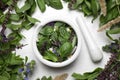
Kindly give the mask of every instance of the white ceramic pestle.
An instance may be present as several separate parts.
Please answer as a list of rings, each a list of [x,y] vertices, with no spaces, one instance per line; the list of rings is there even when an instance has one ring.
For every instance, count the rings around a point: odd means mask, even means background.
[[[81,16],[79,17],[77,17],[76,20],[79,27],[82,33],[88,48],[90,56],[93,62],[98,62],[102,60],[103,56],[103,55],[100,49],[97,45],[95,41],[90,33],[90,32],[87,28],[85,22],[83,21],[83,17]]]

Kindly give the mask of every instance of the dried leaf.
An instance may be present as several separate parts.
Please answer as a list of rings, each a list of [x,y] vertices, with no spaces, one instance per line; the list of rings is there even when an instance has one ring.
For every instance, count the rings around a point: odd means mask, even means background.
[[[102,12],[105,17],[107,13],[106,2],[105,0],[99,0],[100,5],[101,9],[101,13]]]
[[[56,76],[54,79],[55,80],[66,80],[66,79],[68,76],[67,72],[66,74],[65,72],[64,74]]]

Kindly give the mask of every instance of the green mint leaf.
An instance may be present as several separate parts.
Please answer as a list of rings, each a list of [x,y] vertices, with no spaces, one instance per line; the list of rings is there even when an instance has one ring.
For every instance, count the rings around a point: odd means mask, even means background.
[[[5,20],[5,15],[4,14],[0,16],[0,24],[4,22],[3,21]]]
[[[59,0],[47,0],[49,3],[48,7],[49,6],[50,6],[56,9],[62,9],[63,7],[62,2]]]
[[[81,5],[82,11],[83,11],[85,16],[88,16],[92,14],[92,12],[87,5],[88,4],[83,4]]]
[[[57,56],[53,53],[51,51],[47,51],[45,52],[43,57],[47,60],[54,61],[52,62],[57,62],[58,60]]]
[[[100,6],[98,1],[96,0],[91,0],[91,5],[94,18],[93,20],[96,19],[99,14]]]
[[[85,0],[85,4],[86,4],[89,10],[92,10],[91,2],[87,0]]]
[[[10,17],[11,20],[14,21],[19,21],[20,18],[19,15],[15,14],[11,14]]]
[[[35,0],[29,0],[29,3],[31,3],[31,7],[27,12],[30,16],[31,15],[35,12],[36,8],[36,4]],[[33,2],[31,2],[31,1],[32,1]]]
[[[13,33],[9,34],[8,38],[9,37],[13,38],[14,39],[10,41],[10,44],[15,45],[19,45],[20,43],[19,44],[20,41],[23,37],[23,35],[19,33]]]
[[[67,57],[71,54],[73,48],[71,43],[69,42],[65,42],[60,48],[60,55],[62,58]]]
[[[7,61],[8,64],[13,65],[19,65],[23,64],[23,58],[22,58],[18,55],[17,57],[15,53],[11,53],[6,61]]]
[[[65,27],[60,27],[59,29],[59,33],[60,37],[59,35],[59,40],[63,43],[69,39],[70,37],[70,33],[72,33],[66,30],[68,29],[64,26]]]
[[[22,22],[22,26],[26,29],[28,30],[35,24],[28,22],[30,21],[26,21]]]
[[[18,30],[22,28],[22,25],[20,24],[7,24],[6,27],[12,30]]]
[[[47,43],[48,39],[48,38],[42,36],[38,36],[38,42],[36,43],[39,45],[37,45],[39,49],[46,41]]]
[[[42,13],[43,12],[46,10],[45,1],[43,0],[37,0],[37,2],[38,6]]]
[[[36,19],[29,16],[27,16],[28,21],[31,23],[36,24],[34,23],[38,22],[40,21]]]
[[[23,7],[19,9],[16,5],[16,12],[19,13],[24,12],[30,9],[31,7],[30,3],[29,3],[26,1]]]
[[[53,32],[53,27],[51,26],[45,26],[40,32],[42,33],[40,34],[47,35],[51,35]]]
[[[54,25],[54,29],[57,30],[59,30],[57,29],[63,25],[65,24],[62,22],[56,22]]]

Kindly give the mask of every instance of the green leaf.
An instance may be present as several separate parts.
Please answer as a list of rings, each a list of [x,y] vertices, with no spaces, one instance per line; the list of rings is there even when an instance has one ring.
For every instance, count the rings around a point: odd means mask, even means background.
[[[35,0],[30,0],[28,1],[31,3],[31,7],[28,11],[28,14],[31,15],[35,12],[36,8],[36,4]],[[34,1],[32,2],[30,1]]]
[[[57,41],[58,39],[58,33],[57,32],[53,32],[50,37],[51,40],[53,41]]]
[[[43,0],[37,0],[37,2],[38,6],[42,13],[43,12],[46,10],[45,1]]]
[[[56,22],[54,25],[55,28],[56,26],[59,27],[65,24],[62,22]]]
[[[88,7],[86,4],[82,4],[81,7],[82,7],[82,11],[83,11],[85,16],[88,16],[92,14],[92,12]]]
[[[36,19],[29,16],[27,16],[28,21],[31,23],[36,24],[34,23],[38,22],[40,21]]]
[[[98,0],[91,0],[91,5],[94,18],[95,19],[96,19],[99,13],[98,10],[99,12],[100,8]]]
[[[53,53],[51,51],[47,51],[45,52],[43,57],[45,58],[43,59],[49,60],[55,62],[59,61],[58,60],[57,56]]]
[[[54,31],[52,26],[45,26],[45,28],[44,26],[40,32],[41,34],[46,35],[51,35],[53,32]]]
[[[67,57],[70,55],[73,49],[72,44],[69,42],[65,42],[65,43],[61,45],[60,50],[60,55],[62,58]]]
[[[89,10],[92,10],[91,2],[87,0],[85,0],[85,4],[86,4]]]
[[[70,32],[68,32],[66,27],[64,26],[65,27],[60,27],[59,30],[59,34],[66,42],[70,37]]]
[[[21,58],[18,54],[18,57],[15,53],[11,53],[7,60],[6,59],[7,63],[7,64],[14,65],[19,65],[23,64],[23,58]]]
[[[42,36],[38,36],[38,40],[37,45],[38,43],[38,48],[40,48],[44,43],[48,41],[48,38]]]
[[[22,22],[22,26],[26,29],[28,30],[35,24],[28,22],[30,21],[26,21]]]
[[[5,15],[1,15],[0,18],[0,23],[4,23],[3,22],[5,19]]]
[[[47,0],[49,3],[48,7],[49,6],[50,6],[56,9],[62,9],[63,7],[62,2],[59,0]]]
[[[19,33],[10,33],[8,37],[13,38],[10,42],[10,44],[15,45],[19,45],[20,43],[19,44],[20,41],[23,37],[23,35]]]
[[[31,7],[30,3],[29,3],[26,1],[23,7],[19,9],[16,5],[16,12],[19,13],[24,12],[30,9]]]
[[[119,34],[120,32],[120,28],[116,28],[114,29],[108,30],[108,33],[111,34]]]
[[[91,72],[87,72],[82,75],[81,74],[73,73],[72,76],[73,77],[77,80],[93,80],[99,75],[102,70],[101,68],[96,68],[95,70]]]
[[[11,14],[10,17],[11,20],[15,21],[19,21],[20,18],[19,15],[15,14]]]
[[[27,55],[26,57],[25,55],[25,65],[27,63],[28,59]]]
[[[6,27],[12,30],[18,30],[23,27],[22,26],[21,24],[7,24]]]

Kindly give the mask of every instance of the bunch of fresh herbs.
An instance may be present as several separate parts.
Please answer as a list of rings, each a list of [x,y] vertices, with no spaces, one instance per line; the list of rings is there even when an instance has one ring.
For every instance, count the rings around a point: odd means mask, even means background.
[[[26,0],[24,5],[20,8],[19,8],[17,4],[20,1],[16,0],[0,0],[0,29],[1,27],[0,36],[0,80],[28,80],[29,76],[30,74],[31,76],[35,63],[36,62],[32,60],[31,62],[27,63],[28,58],[26,57],[25,59],[21,57],[15,53],[14,54],[16,48],[20,48],[24,46],[23,44],[20,44],[20,40],[24,37],[21,33],[22,28],[23,29],[27,29],[27,30],[31,28],[38,20],[34,18],[31,17],[36,7],[36,5],[35,0],[30,0]],[[10,31],[11,32],[6,32],[7,30],[8,28]],[[32,1],[32,3],[30,2]]]
[[[36,62],[32,60],[31,62],[27,63],[28,58],[26,56],[25,60],[18,55],[17,55],[14,53],[9,53],[7,54],[0,54],[0,80],[28,80],[29,77],[32,73],[35,63]]]
[[[71,26],[63,22],[57,21],[53,21],[55,22],[51,22],[47,24],[41,29],[39,34],[38,37],[37,45],[38,49],[45,59],[55,62],[59,62],[63,61],[67,59],[74,54],[74,49],[76,48],[77,44],[77,37],[74,31]]]

